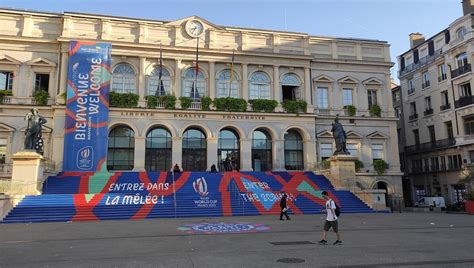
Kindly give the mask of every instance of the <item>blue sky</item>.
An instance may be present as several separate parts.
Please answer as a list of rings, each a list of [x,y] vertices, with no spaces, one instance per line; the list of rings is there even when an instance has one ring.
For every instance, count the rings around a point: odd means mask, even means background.
[[[30,9],[57,12],[69,11],[164,20],[174,20],[193,15],[199,16],[219,25],[293,31],[319,35],[376,39],[388,41],[391,45],[391,53],[392,61],[396,63],[396,56],[409,49],[408,35],[413,32],[419,32],[429,37],[441,31],[457,18],[462,16],[461,0],[289,0],[285,1],[277,0],[245,0],[241,1],[211,0],[95,0],[0,0],[0,7],[6,7]],[[392,76],[396,77],[397,70],[395,66],[392,70]]]

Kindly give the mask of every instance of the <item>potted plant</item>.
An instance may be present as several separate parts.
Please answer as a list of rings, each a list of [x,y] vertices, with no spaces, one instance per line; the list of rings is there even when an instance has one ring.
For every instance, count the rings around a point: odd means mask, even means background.
[[[370,107],[369,112],[371,116],[376,117],[380,117],[381,115],[381,109],[379,105],[375,104],[371,106]]]
[[[467,191],[468,192],[464,195],[465,203],[465,211],[469,214],[474,215],[474,194],[472,185],[474,182],[474,175],[470,172],[462,178],[458,183],[466,185]]]
[[[378,175],[381,175],[385,173],[386,169],[388,169],[389,166],[388,163],[381,159],[377,159],[373,161],[373,163],[374,169]]]
[[[355,170],[356,172],[360,172],[361,170],[364,166],[363,162],[359,160],[355,160]]]
[[[356,107],[352,105],[348,105],[344,107],[346,109],[346,113],[347,115],[352,117],[356,115]]]

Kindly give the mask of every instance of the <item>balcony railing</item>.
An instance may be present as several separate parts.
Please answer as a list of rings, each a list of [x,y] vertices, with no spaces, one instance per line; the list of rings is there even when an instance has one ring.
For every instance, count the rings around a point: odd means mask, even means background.
[[[430,81],[429,80],[422,83],[422,87],[423,89],[429,87],[430,85]]]
[[[441,105],[440,107],[440,111],[443,111],[451,108],[451,107],[450,103],[449,103],[445,105]]]
[[[408,91],[408,95],[410,95],[414,93],[415,92],[415,88],[413,87],[414,88],[409,88]]]
[[[437,140],[432,142],[428,142],[414,145],[408,146],[405,147],[405,152],[407,153],[411,153],[418,152],[416,153],[433,150],[440,149],[452,146],[456,144],[456,140],[453,138],[447,138],[449,139]]]
[[[433,109],[431,108],[424,111],[424,116],[427,116],[433,114]]]
[[[465,64],[452,71],[451,72],[451,77],[454,78],[461,75],[466,73],[471,72],[471,64]]]
[[[402,76],[421,67],[434,61],[440,56],[443,54],[442,49],[438,49],[440,50],[435,51],[433,55],[429,55],[419,59],[418,63],[414,63],[406,66],[405,69],[401,70],[400,71],[400,76]]]
[[[196,110],[201,110],[201,102],[193,101],[195,102],[191,102],[189,109]]]
[[[409,116],[409,120],[414,120],[418,118],[418,116],[415,112],[415,114],[413,114]]]
[[[455,101],[455,108],[458,108],[466,106],[474,103],[474,95],[470,95],[472,96],[465,96],[460,98],[459,100]]]

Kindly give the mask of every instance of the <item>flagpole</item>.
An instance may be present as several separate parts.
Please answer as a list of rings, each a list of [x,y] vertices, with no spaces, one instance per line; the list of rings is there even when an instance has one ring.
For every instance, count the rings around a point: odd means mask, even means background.
[[[234,57],[235,49],[233,49],[231,64],[230,77],[229,82],[228,97],[232,96],[231,95],[231,87],[234,77]]]
[[[197,84],[197,77],[199,70],[198,58],[199,48],[199,36],[197,39],[196,56],[196,62],[194,82],[193,97],[193,102],[196,98]]]

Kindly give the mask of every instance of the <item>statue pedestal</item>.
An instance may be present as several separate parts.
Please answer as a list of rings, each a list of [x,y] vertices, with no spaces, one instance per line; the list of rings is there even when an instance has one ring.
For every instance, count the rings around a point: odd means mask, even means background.
[[[10,157],[13,161],[12,177],[10,190],[10,194],[31,195],[36,195],[41,194],[43,179],[44,164],[45,158],[41,155],[32,150],[27,150],[18,152]]]
[[[355,161],[357,158],[350,155],[335,155],[330,158],[330,173],[333,180],[333,184],[338,188],[346,188],[350,189],[351,185],[351,181],[355,179]]]

